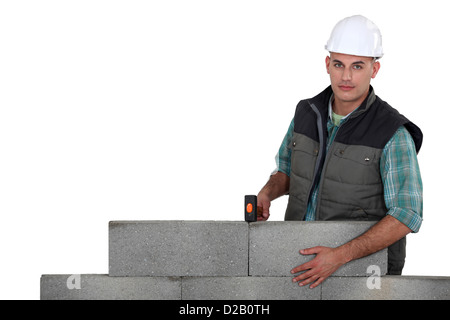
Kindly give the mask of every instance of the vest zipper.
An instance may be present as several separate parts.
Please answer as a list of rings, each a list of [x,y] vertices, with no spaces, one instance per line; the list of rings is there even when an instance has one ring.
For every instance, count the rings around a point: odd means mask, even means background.
[[[323,131],[322,116],[317,107],[313,104],[308,101],[309,104],[312,110],[316,113],[317,119],[317,125],[319,137],[319,148],[315,166],[313,177],[314,177],[311,185],[308,192],[308,198],[306,204],[304,216],[306,215],[307,210],[312,194],[314,188],[317,183],[317,178],[319,170],[323,155],[323,151],[324,149],[323,147],[325,142],[324,139]]]
[[[333,144],[334,146],[335,139],[340,129],[347,121],[347,119],[344,119],[344,121],[340,123],[332,137],[331,136],[332,140],[329,146],[325,146],[327,151],[325,157],[324,162],[322,168],[322,173],[320,178],[318,187],[319,187],[316,206],[315,219],[316,221],[319,220],[320,212],[319,207],[320,209],[320,204],[321,200],[324,175],[323,173],[325,172],[331,157],[328,155],[330,154],[329,150],[332,150]]]

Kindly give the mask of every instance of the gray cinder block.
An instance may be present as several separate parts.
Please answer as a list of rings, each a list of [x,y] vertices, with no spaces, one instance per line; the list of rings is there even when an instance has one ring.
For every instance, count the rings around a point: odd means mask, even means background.
[[[288,277],[186,277],[182,279],[182,299],[185,300],[317,300],[321,299],[321,290],[320,286],[313,289],[306,287],[301,287],[292,282],[292,278]]]
[[[248,276],[248,223],[244,222],[214,221],[112,221],[109,225],[109,276]]]
[[[181,299],[181,279],[173,277],[110,277],[106,275],[92,274],[68,275],[41,275],[40,296],[41,300],[174,300]]]
[[[260,222],[251,223],[249,227],[249,276],[291,276],[290,271],[291,269],[312,259],[315,255],[301,255],[298,250],[318,246],[337,247],[362,234],[372,226],[375,222],[337,222],[325,221],[321,222],[284,221]],[[387,248],[372,255],[347,263],[335,272],[332,276],[369,276],[368,267],[374,265],[378,267],[382,276],[387,273]]]
[[[322,299],[325,300],[450,300],[450,277],[416,276],[383,276],[376,279],[372,278],[350,277],[331,277],[325,280],[322,284]]]

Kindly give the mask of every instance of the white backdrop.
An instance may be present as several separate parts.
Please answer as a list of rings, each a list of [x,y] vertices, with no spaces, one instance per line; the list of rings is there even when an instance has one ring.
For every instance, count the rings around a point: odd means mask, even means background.
[[[449,68],[447,60],[449,23],[446,1],[325,1],[247,0],[81,1],[0,1],[0,191],[1,229],[0,299],[39,299],[40,274],[108,273],[108,221],[116,220],[243,220],[243,199],[245,194],[257,194],[275,167],[274,157],[300,99],[315,95],[330,83],[325,68],[325,43],[335,23],[346,16],[362,14],[375,22],[382,31],[385,51],[378,76],[372,83],[377,94],[421,127],[424,133],[424,142],[419,158],[424,186],[424,222],[419,233],[408,236],[408,252],[404,275],[450,275],[450,260],[448,253],[450,215],[447,183],[449,179],[446,123],[450,116],[447,96]],[[287,197],[273,202],[270,220],[283,220]]]

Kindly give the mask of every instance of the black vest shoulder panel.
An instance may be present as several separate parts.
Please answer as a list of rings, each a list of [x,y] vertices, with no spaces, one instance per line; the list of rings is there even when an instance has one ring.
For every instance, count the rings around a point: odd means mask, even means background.
[[[375,95],[371,86],[370,91],[368,96],[357,110],[352,113],[344,126],[339,131],[335,139],[336,142],[351,145],[362,145],[382,149],[391,138],[400,126],[404,125],[411,135],[415,143],[417,153],[420,149],[422,144],[423,135],[419,127],[418,127],[395,109]],[[332,95],[331,85],[322,92],[311,99],[303,100],[298,103],[294,120],[294,132],[303,134],[316,141],[319,141],[319,135],[318,130],[322,130],[325,137],[327,136],[328,102]],[[312,104],[316,106],[321,116],[321,128],[318,128],[317,121],[317,115],[310,106]]]

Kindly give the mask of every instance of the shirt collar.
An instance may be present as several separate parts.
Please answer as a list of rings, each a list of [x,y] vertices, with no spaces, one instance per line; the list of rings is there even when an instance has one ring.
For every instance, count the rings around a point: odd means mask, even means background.
[[[333,92],[329,100],[328,105],[328,110],[329,120],[330,120],[334,119],[332,117],[333,110],[332,109],[332,103],[334,99],[334,94]],[[350,113],[342,118],[342,120],[343,120],[350,116],[353,112],[359,108],[360,107],[358,107]]]

